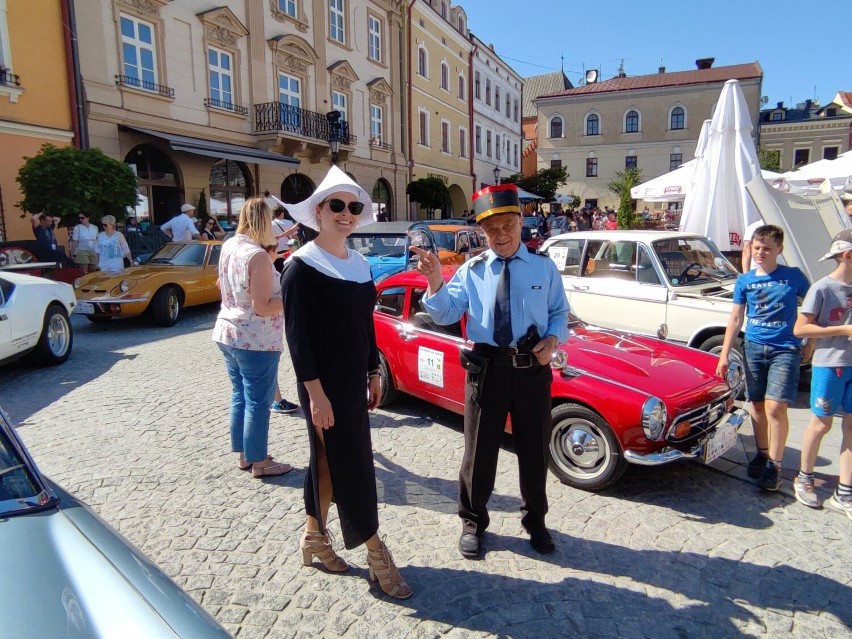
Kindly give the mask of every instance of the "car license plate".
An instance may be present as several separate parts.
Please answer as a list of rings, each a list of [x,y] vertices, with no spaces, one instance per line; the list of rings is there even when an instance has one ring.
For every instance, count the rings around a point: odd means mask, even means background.
[[[733,447],[736,442],[737,431],[733,423],[726,422],[717,426],[717,430],[708,439],[705,445],[702,463],[708,464],[715,460]]]
[[[74,310],[75,313],[84,314],[94,314],[95,310],[93,304],[88,302],[79,301],[76,306]]]

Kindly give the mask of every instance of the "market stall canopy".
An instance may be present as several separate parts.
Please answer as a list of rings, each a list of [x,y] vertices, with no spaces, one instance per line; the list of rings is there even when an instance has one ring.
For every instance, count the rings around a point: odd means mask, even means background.
[[[848,183],[852,182],[850,178],[852,174],[852,154],[847,152],[832,160],[823,159],[804,166],[796,170],[784,173],[780,176],[792,190],[799,189],[812,192],[818,191],[823,182],[829,181],[831,187],[837,190],[845,190]]]
[[[537,200],[543,200],[544,198],[524,190],[518,187],[518,197],[521,202],[525,202]]]
[[[631,198],[651,202],[659,202],[682,201],[685,197],[694,177],[694,172],[696,160],[690,160],[675,170],[636,186],[631,189]]]

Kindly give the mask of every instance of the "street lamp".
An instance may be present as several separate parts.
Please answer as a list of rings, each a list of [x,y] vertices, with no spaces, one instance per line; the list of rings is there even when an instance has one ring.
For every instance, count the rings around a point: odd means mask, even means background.
[[[337,165],[340,145],[340,124],[341,112],[337,110],[334,110],[327,113],[326,116],[329,126],[329,144],[331,152],[331,160],[333,165]]]
[[[495,185],[499,185],[500,183],[500,168],[496,165],[493,170],[494,179],[495,181]]]

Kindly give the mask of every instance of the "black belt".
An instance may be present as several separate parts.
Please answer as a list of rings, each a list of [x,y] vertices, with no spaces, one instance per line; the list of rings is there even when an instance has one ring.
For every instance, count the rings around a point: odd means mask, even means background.
[[[475,353],[485,356],[495,365],[523,369],[541,365],[531,352],[520,352],[515,348],[501,348],[484,343],[475,343],[473,349]]]

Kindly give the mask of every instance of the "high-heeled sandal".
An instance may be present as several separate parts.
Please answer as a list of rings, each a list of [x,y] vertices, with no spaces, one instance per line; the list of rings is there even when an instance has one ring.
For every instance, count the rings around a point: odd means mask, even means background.
[[[369,568],[369,576],[372,581],[378,581],[379,586],[386,595],[399,599],[407,599],[414,593],[403,579],[397,568],[389,551],[383,541],[380,541],[381,547],[376,550],[368,550],[367,561]]]
[[[347,562],[336,554],[329,541],[328,532],[324,535],[317,531],[310,531],[306,529],[303,533],[300,544],[304,566],[311,566],[313,557],[315,557],[322,563],[326,570],[333,572],[344,572],[348,570],[349,566]]]

